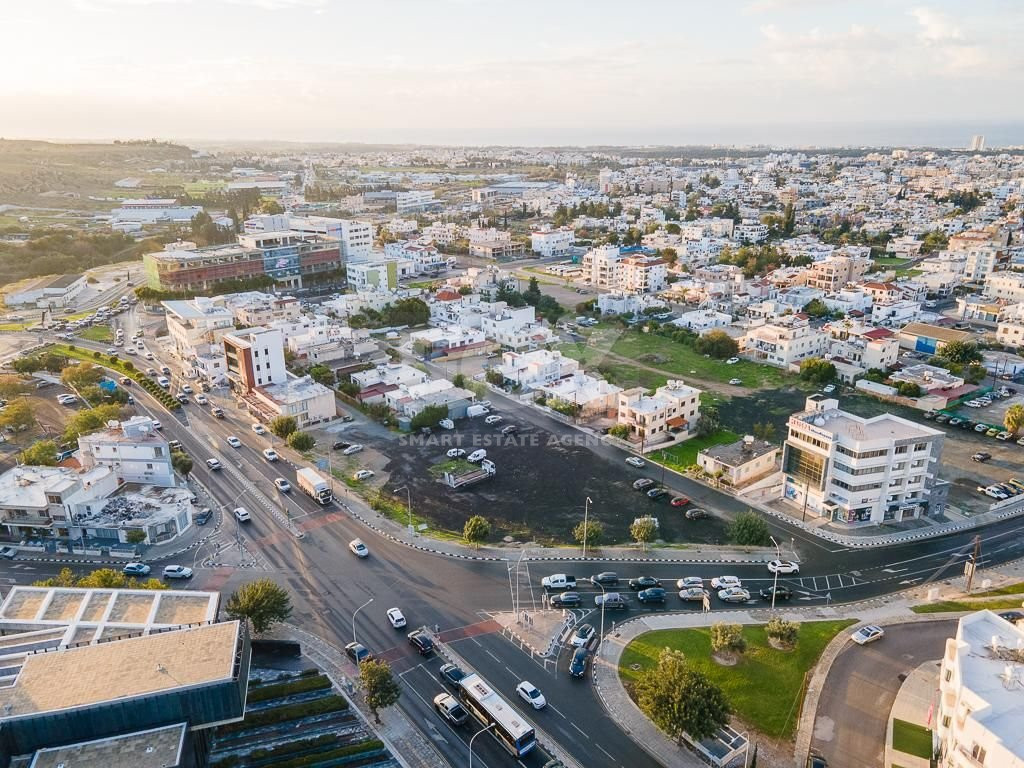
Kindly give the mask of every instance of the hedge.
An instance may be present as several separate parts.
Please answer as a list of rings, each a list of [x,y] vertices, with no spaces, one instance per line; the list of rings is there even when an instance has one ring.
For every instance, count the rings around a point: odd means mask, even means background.
[[[228,733],[246,729],[276,724],[300,718],[325,714],[337,711],[344,711],[349,707],[347,702],[341,695],[332,695],[321,698],[247,714],[243,721],[223,726],[223,732]]]
[[[322,676],[306,677],[290,681],[261,686],[248,692],[247,701],[254,703],[260,702],[275,698],[329,688],[332,684],[329,678]]]
[[[250,689],[263,685],[267,685],[279,682],[291,681],[295,679],[321,675],[321,669],[313,667],[305,669],[296,674],[285,672],[280,673],[277,677],[272,680],[266,680],[259,678],[250,678],[248,685]]]
[[[385,745],[380,740],[372,740],[361,743],[352,744],[332,750],[297,757],[274,764],[274,768],[302,768],[306,766],[316,765],[320,763],[341,758],[384,749]]]
[[[229,755],[213,763],[213,768],[233,768],[249,761],[260,761],[284,756],[303,751],[335,744],[338,742],[338,736],[332,733],[318,736],[313,738],[300,740],[283,744],[272,748],[259,748],[243,756],[236,754]]]

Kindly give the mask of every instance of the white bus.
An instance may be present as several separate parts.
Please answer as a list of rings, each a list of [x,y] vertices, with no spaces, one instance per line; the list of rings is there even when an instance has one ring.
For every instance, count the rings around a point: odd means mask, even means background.
[[[491,733],[500,744],[515,757],[521,757],[536,746],[535,731],[522,715],[500,696],[476,673],[472,673],[460,680],[460,698],[466,708],[484,727],[492,725]]]

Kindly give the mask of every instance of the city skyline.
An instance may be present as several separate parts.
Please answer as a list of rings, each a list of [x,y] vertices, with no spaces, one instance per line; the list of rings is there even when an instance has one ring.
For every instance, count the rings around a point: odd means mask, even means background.
[[[218,0],[203,5],[184,0],[58,0],[43,11],[25,6],[10,13],[8,22],[27,29],[45,22],[46,36],[15,35],[6,48],[13,74],[0,87],[7,137],[101,139],[150,136],[181,139],[511,145],[680,144],[867,145],[872,144],[966,146],[974,134],[986,134],[988,147],[1024,144],[1024,108],[1008,97],[1024,71],[1024,54],[1012,43],[1024,26],[1024,10],[1002,0],[975,3],[966,15],[953,2],[877,2],[848,6],[799,0],[754,0],[715,7],[651,2],[628,18],[612,3],[521,4],[498,20],[490,0],[447,0],[427,5],[400,1],[369,7],[319,0]]]

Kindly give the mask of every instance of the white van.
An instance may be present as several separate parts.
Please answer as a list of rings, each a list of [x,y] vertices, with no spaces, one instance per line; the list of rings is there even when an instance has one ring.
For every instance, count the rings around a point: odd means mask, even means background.
[[[477,463],[481,461],[486,458],[487,454],[486,450],[482,449],[478,449],[472,453],[467,457],[467,460],[472,463]]]

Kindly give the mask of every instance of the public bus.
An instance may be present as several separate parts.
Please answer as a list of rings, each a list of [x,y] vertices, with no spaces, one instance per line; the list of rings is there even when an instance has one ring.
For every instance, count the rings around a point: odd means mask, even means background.
[[[475,673],[471,673],[460,681],[460,699],[466,708],[483,727],[492,726],[490,731],[499,744],[515,757],[521,757],[536,746],[535,731],[522,715],[518,712]]]

